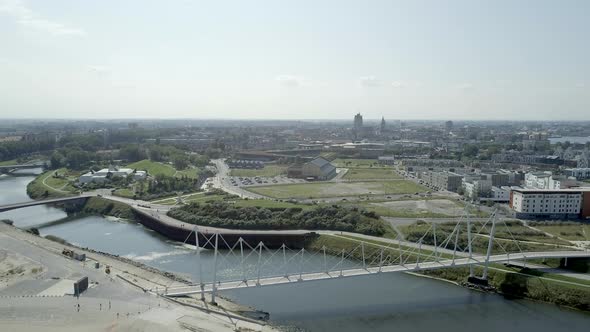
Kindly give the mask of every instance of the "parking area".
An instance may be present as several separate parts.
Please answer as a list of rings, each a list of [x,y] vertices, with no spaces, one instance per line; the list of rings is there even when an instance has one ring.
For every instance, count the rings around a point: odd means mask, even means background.
[[[252,177],[245,177],[230,176],[228,179],[232,186],[239,187],[258,186],[256,185],[290,184],[305,183],[306,181],[302,179],[289,178],[285,176],[267,177],[258,177],[260,176]]]

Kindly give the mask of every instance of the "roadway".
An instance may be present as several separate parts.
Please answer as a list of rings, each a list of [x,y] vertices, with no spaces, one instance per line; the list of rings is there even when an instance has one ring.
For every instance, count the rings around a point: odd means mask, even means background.
[[[216,176],[212,178],[211,182],[213,188],[220,189],[230,194],[236,195],[242,198],[257,199],[269,199],[269,197],[253,193],[242,188],[238,186],[233,186],[230,181],[230,170],[228,166],[223,159],[216,159],[211,161],[215,164],[217,171]]]

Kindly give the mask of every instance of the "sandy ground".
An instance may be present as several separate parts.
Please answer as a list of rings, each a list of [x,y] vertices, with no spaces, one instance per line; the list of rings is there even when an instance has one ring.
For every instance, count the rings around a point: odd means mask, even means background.
[[[23,279],[31,278],[35,278],[43,272],[43,267],[41,264],[16,253],[2,249],[0,249],[0,289],[5,288]]]
[[[213,306],[196,299],[184,299],[191,307],[157,295],[153,290],[183,284],[172,277],[156,270],[143,267],[111,256],[75,248],[73,250],[87,254],[87,262],[81,262],[66,258],[61,253],[63,245],[25,232],[11,226],[0,224],[0,274],[4,283],[0,290],[0,331],[208,331],[274,331],[273,327],[240,316],[232,312],[247,309],[236,304],[218,299],[219,306]],[[78,298],[70,295],[43,296],[47,291],[68,280],[77,280],[84,275],[89,278],[90,288]],[[111,268],[110,274],[106,274],[104,268],[108,264]],[[99,262],[100,269],[94,267],[94,262]],[[20,273],[8,272],[16,268]]]
[[[372,204],[388,208],[394,210],[402,211],[404,210],[412,212],[434,213],[438,214],[442,214],[450,216],[461,216],[464,210],[463,208],[451,201],[444,199],[434,199],[430,200],[418,200],[396,201],[377,203],[370,203]]]

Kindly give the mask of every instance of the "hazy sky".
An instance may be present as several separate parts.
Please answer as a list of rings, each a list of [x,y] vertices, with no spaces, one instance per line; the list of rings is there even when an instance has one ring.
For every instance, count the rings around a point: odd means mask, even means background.
[[[82,1],[50,0],[0,0],[0,117],[51,118],[83,117],[88,118],[153,117],[307,119],[351,118],[359,111],[367,118],[405,119],[590,119],[590,1],[492,0],[441,1],[299,0],[174,1],[118,0]]]

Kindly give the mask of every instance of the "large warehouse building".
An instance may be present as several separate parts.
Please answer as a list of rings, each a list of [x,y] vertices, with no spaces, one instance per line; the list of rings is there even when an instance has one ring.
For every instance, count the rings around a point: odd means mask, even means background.
[[[336,168],[327,160],[321,157],[318,157],[313,160],[302,165],[294,165],[288,168],[288,177],[304,178],[310,180],[318,180],[322,181],[332,179],[336,174]]]

